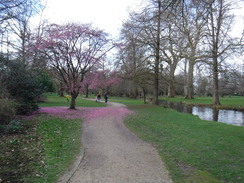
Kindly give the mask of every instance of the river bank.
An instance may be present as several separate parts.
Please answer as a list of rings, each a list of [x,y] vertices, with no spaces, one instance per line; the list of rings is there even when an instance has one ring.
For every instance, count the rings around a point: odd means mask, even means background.
[[[129,117],[126,121],[127,127],[143,139],[153,144],[158,150],[162,158],[165,162],[175,183],[185,183],[189,182],[202,183],[213,182],[211,183],[232,182],[244,182],[243,171],[244,171],[243,167],[244,157],[243,153],[244,149],[244,128],[239,126],[229,125],[222,123],[217,123],[210,121],[202,120],[196,116],[178,112],[174,110],[151,105],[142,105],[140,106],[130,106],[130,109],[137,111],[136,115]]]
[[[195,98],[191,99],[185,99],[184,97],[176,96],[178,97],[171,98],[163,97],[159,97],[160,100],[164,100],[172,102],[181,102],[187,105],[192,106],[211,107],[209,108],[221,109],[239,111],[244,111],[244,96],[236,96],[220,97],[220,101],[221,105],[212,105],[213,101],[212,97],[200,97],[196,96]]]

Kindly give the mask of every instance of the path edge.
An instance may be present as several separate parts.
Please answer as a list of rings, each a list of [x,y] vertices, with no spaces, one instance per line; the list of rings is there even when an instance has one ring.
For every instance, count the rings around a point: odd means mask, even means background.
[[[59,177],[57,181],[57,183],[68,183],[77,170],[81,163],[84,157],[85,151],[85,150],[82,146],[80,152],[78,155],[77,155],[74,161],[66,171],[65,169],[65,172],[60,176]]]

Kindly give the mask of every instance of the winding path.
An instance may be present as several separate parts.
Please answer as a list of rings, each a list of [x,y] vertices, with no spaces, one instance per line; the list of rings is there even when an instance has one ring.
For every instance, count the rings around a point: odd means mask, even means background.
[[[79,164],[75,169],[71,177],[67,180],[62,180],[59,182],[78,183],[152,183],[173,183],[169,176],[166,169],[157,152],[151,145],[141,140],[131,133],[124,125],[122,121],[124,117],[128,112],[124,105],[116,103],[109,103],[107,108],[103,111],[103,115],[92,115],[83,123],[83,132],[82,137],[84,152]],[[97,109],[97,113],[99,113],[99,109]]]

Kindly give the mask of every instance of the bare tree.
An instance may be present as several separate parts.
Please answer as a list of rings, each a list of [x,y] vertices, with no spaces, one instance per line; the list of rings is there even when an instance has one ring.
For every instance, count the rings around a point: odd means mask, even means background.
[[[29,55],[28,50],[27,48],[30,43],[31,34],[31,28],[30,21],[31,17],[32,17],[37,14],[41,11],[42,7],[39,0],[30,0],[25,2],[25,3],[21,5],[21,13],[16,18],[8,20],[8,24],[7,25],[9,30],[14,34],[15,40],[12,41],[12,45],[13,49],[17,52],[19,58],[26,64],[28,64]]]
[[[161,44],[161,51],[162,55],[161,56],[161,60],[166,62],[167,63],[167,67],[166,67],[168,74],[167,80],[168,84],[168,97],[174,97],[175,95],[175,74],[177,66],[180,61],[181,60],[185,45],[185,41],[184,37],[179,30],[176,25],[179,23],[179,20],[175,19],[175,17],[171,15],[168,16],[163,18],[162,24],[163,24],[165,30],[163,32],[164,36],[164,40]]]
[[[229,34],[231,28],[231,24],[233,21],[234,16],[230,14],[230,11],[233,6],[234,1],[220,0],[211,0],[209,5],[208,20],[208,43],[210,51],[211,59],[212,63],[213,83],[213,104],[216,105],[220,105],[219,94],[219,65],[221,62],[224,55],[232,53],[231,49],[235,44]]]
[[[234,17],[229,14],[232,4],[232,0],[206,0],[202,1],[182,0],[169,1],[161,0],[149,0],[147,5],[140,13],[134,14],[130,17],[132,21],[130,26],[136,28],[136,34],[130,34],[136,37],[131,37],[129,42],[126,43],[128,47],[124,51],[127,55],[126,59],[131,61],[127,68],[135,68],[129,73],[136,73],[136,67],[132,67],[134,62],[134,66],[138,63],[138,59],[136,55],[138,52],[138,47],[143,47],[144,52],[143,57],[147,64],[145,65],[151,72],[151,78],[153,81],[153,103],[158,105],[158,97],[160,90],[160,83],[167,78],[169,87],[168,96],[174,97],[174,74],[180,62],[183,58],[187,61],[187,65],[185,75],[187,75],[185,98],[193,98],[194,94],[194,70],[196,63],[200,62],[204,64],[212,65],[212,72],[214,87],[214,104],[219,104],[218,95],[218,77],[219,69],[229,55],[233,54],[237,45],[244,45],[239,41],[234,41],[228,34],[230,31],[230,24]],[[204,85],[211,82],[199,79]],[[125,29],[125,33],[128,33],[130,29]],[[205,93],[202,89],[201,93]]]
[[[4,11],[0,13],[1,16],[6,18],[2,18],[2,22],[0,25],[4,30],[2,33],[2,38],[1,46],[6,48],[6,47],[13,52],[16,53],[16,57],[17,57],[21,60],[26,63],[28,59],[27,47],[28,47],[30,39],[31,33],[31,31],[30,18],[40,12],[40,11],[43,7],[41,4],[40,0],[13,0],[15,1],[4,0],[1,5],[5,7]]]
[[[26,3],[26,1],[29,1],[27,0],[1,0],[0,3],[0,24],[1,24],[5,21],[10,19],[15,18],[18,16],[22,5]]]
[[[240,64],[237,64],[234,68],[234,65],[230,63],[226,63],[224,64],[222,63],[220,68],[219,81],[219,87],[220,91],[219,92],[222,97],[226,95],[241,95],[243,90],[243,81],[242,83],[243,77],[241,73],[241,69],[242,69]]]
[[[6,22],[11,19],[13,19],[17,17],[21,9],[21,7],[25,2],[27,0],[21,0],[23,1],[17,0],[3,0],[1,1],[0,2],[0,24],[1,46],[1,52],[8,51],[9,51],[9,30],[8,31]]]
[[[132,81],[134,84],[134,90],[133,95],[136,99],[137,98],[139,94],[138,90],[140,89],[137,87],[145,87],[146,83],[148,83],[148,74],[149,74],[146,61],[146,53],[145,55],[146,50],[145,46],[140,42],[140,35],[141,31],[140,27],[137,26],[133,19],[131,19],[124,23],[121,32],[121,40],[124,44],[120,47],[118,59],[121,67],[122,75],[123,78]]]
[[[173,38],[176,34],[173,33],[173,26],[170,21],[173,21],[173,19],[169,20],[170,14],[174,11],[178,11],[182,9],[184,2],[178,0],[174,1],[156,0],[148,0],[148,6],[140,13],[136,14],[132,14],[133,26],[137,28],[137,43],[140,47],[144,47],[144,58],[148,64],[147,68],[151,69],[153,81],[153,98],[152,102],[155,104],[159,103],[158,97],[159,93],[160,73],[160,65],[163,60],[169,64],[170,68],[169,91],[169,96],[174,96],[174,74],[178,63],[180,59],[180,53],[179,49],[181,45],[177,47],[176,42]],[[132,51],[130,52],[132,56],[130,60],[136,60],[135,53],[135,48],[133,52],[135,45],[131,40],[131,47]],[[166,28],[164,24],[170,25],[168,27],[170,34],[169,36],[165,31]]]
[[[166,6],[165,2],[160,0],[151,0],[150,2],[150,6],[146,7],[141,14],[136,17],[138,19],[134,22],[136,22],[140,28],[140,41],[147,49],[147,59],[150,64],[151,69],[152,67],[153,77],[153,97],[152,102],[157,105],[159,104],[158,96],[159,94],[159,70],[161,59],[160,57],[161,53],[161,44],[162,40],[161,36],[162,28],[161,26],[164,9],[168,9],[164,6]]]
[[[198,62],[204,57],[204,53],[201,50],[201,46],[202,46],[201,42],[205,34],[205,30],[207,21],[206,17],[207,13],[206,13],[208,8],[204,2],[205,1],[200,0],[196,0],[194,1],[190,0],[185,4],[185,8],[180,17],[181,21],[181,24],[176,24],[176,25],[186,39],[186,46],[185,53],[183,54],[186,59],[188,66],[187,76],[185,90],[185,98],[190,99],[194,97],[193,77],[194,73],[194,65]]]

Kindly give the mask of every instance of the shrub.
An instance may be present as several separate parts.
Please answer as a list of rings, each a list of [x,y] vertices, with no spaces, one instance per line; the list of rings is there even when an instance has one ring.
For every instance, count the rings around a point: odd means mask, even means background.
[[[18,133],[22,132],[23,128],[24,130],[23,126],[20,121],[16,120],[11,120],[7,126],[6,125],[5,132],[9,134]]]
[[[41,95],[47,90],[47,86],[45,86],[48,82],[49,81],[47,76],[40,74],[43,72],[29,68],[23,63],[21,61],[15,60],[7,60],[6,58],[0,57],[0,64],[1,78],[0,76],[1,83],[5,86],[8,93],[11,98],[15,99],[15,100],[17,104],[16,109],[17,114],[28,114],[38,109],[38,101]]]
[[[6,88],[6,87],[2,81],[0,77],[0,87],[1,85],[0,90],[0,98],[9,98],[9,94]]]
[[[0,124],[0,134],[4,132],[5,131],[5,127],[4,126]]]
[[[13,101],[9,99],[5,98],[6,99],[0,99],[0,124],[4,124],[5,125],[9,123],[13,118],[14,120],[15,114],[15,105]]]
[[[37,103],[29,101],[27,102],[20,102],[17,104],[16,105],[16,110],[17,114],[29,114],[34,111],[37,111],[39,107],[38,107]]]

